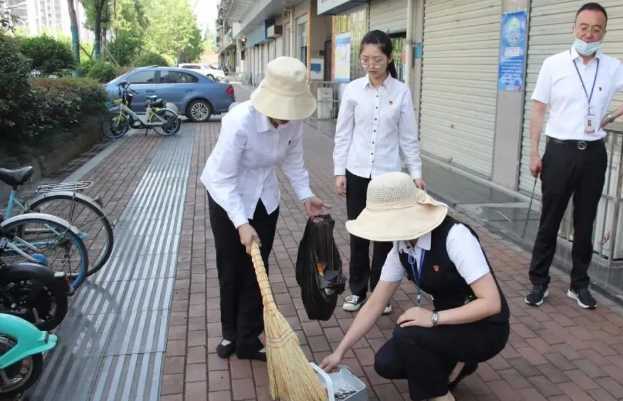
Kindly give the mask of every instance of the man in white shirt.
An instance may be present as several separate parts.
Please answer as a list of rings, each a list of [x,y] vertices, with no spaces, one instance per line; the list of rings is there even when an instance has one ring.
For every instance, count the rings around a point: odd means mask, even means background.
[[[601,41],[606,34],[607,16],[606,10],[597,3],[587,3],[578,10],[574,27],[575,41],[571,48],[548,58],[543,63],[532,98],[533,103],[530,127],[531,141],[531,173],[536,177],[540,174],[542,185],[542,209],[538,233],[534,246],[530,268],[530,277],[533,287],[525,299],[526,304],[539,307],[548,295],[549,269],[555,252],[558,228],[569,201],[573,195],[574,244],[573,242],[571,281],[567,295],[576,301],[581,308],[592,309],[596,307],[596,302],[589,290],[590,279],[587,272],[592,256],[592,231],[598,203],[603,189],[607,158],[604,142],[605,132],[602,127],[616,118],[621,113],[608,114],[608,108],[616,92],[623,89],[623,68],[618,60],[600,52]],[[547,138],[547,147],[542,159],[539,153],[539,142],[547,108],[549,116],[545,130]]]

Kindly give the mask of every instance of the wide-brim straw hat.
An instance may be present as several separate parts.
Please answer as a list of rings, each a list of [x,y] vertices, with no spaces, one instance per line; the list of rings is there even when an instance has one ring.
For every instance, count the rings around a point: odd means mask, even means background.
[[[431,231],[440,225],[448,213],[448,206],[435,200],[424,191],[417,188],[409,175],[399,172],[394,172],[381,175],[372,179],[368,185],[366,206],[356,219],[346,222],[346,228],[352,235],[374,241],[399,241],[415,239]]]
[[[305,66],[300,60],[290,57],[279,57],[267,64],[266,73],[257,89],[253,91],[250,98],[252,104],[256,110],[269,117],[280,120],[299,120],[309,118],[316,109],[316,100],[311,93],[307,81],[307,70]]]

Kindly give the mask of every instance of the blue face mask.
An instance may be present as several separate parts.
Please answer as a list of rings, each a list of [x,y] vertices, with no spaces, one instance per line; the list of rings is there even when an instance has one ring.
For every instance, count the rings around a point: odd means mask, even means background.
[[[576,38],[573,44],[573,46],[578,53],[583,56],[589,56],[594,54],[601,49],[601,42],[594,42],[588,43]]]

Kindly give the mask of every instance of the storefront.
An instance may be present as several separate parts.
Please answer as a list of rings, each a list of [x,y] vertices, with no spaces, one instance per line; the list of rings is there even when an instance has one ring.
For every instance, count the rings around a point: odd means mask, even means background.
[[[437,159],[483,177],[490,178],[492,174],[495,128],[501,7],[503,2],[496,0],[484,0],[476,2],[468,0],[448,1],[424,0],[423,59],[420,116],[420,128],[422,148],[425,153]]]
[[[406,52],[406,46],[407,14],[408,12],[406,0],[371,0],[369,8],[370,16],[369,30],[377,29],[385,32],[390,35],[392,40],[393,50],[392,58],[395,63],[398,75],[398,79],[404,82],[406,77],[405,71],[407,67]]]

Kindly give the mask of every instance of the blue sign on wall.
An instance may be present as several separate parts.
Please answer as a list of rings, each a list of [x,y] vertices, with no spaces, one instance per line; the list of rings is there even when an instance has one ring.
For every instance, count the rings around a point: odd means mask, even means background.
[[[502,16],[501,31],[501,39],[498,82],[498,87],[500,91],[523,91],[525,84],[524,79],[527,48],[527,22],[528,16],[526,11],[507,12]]]

